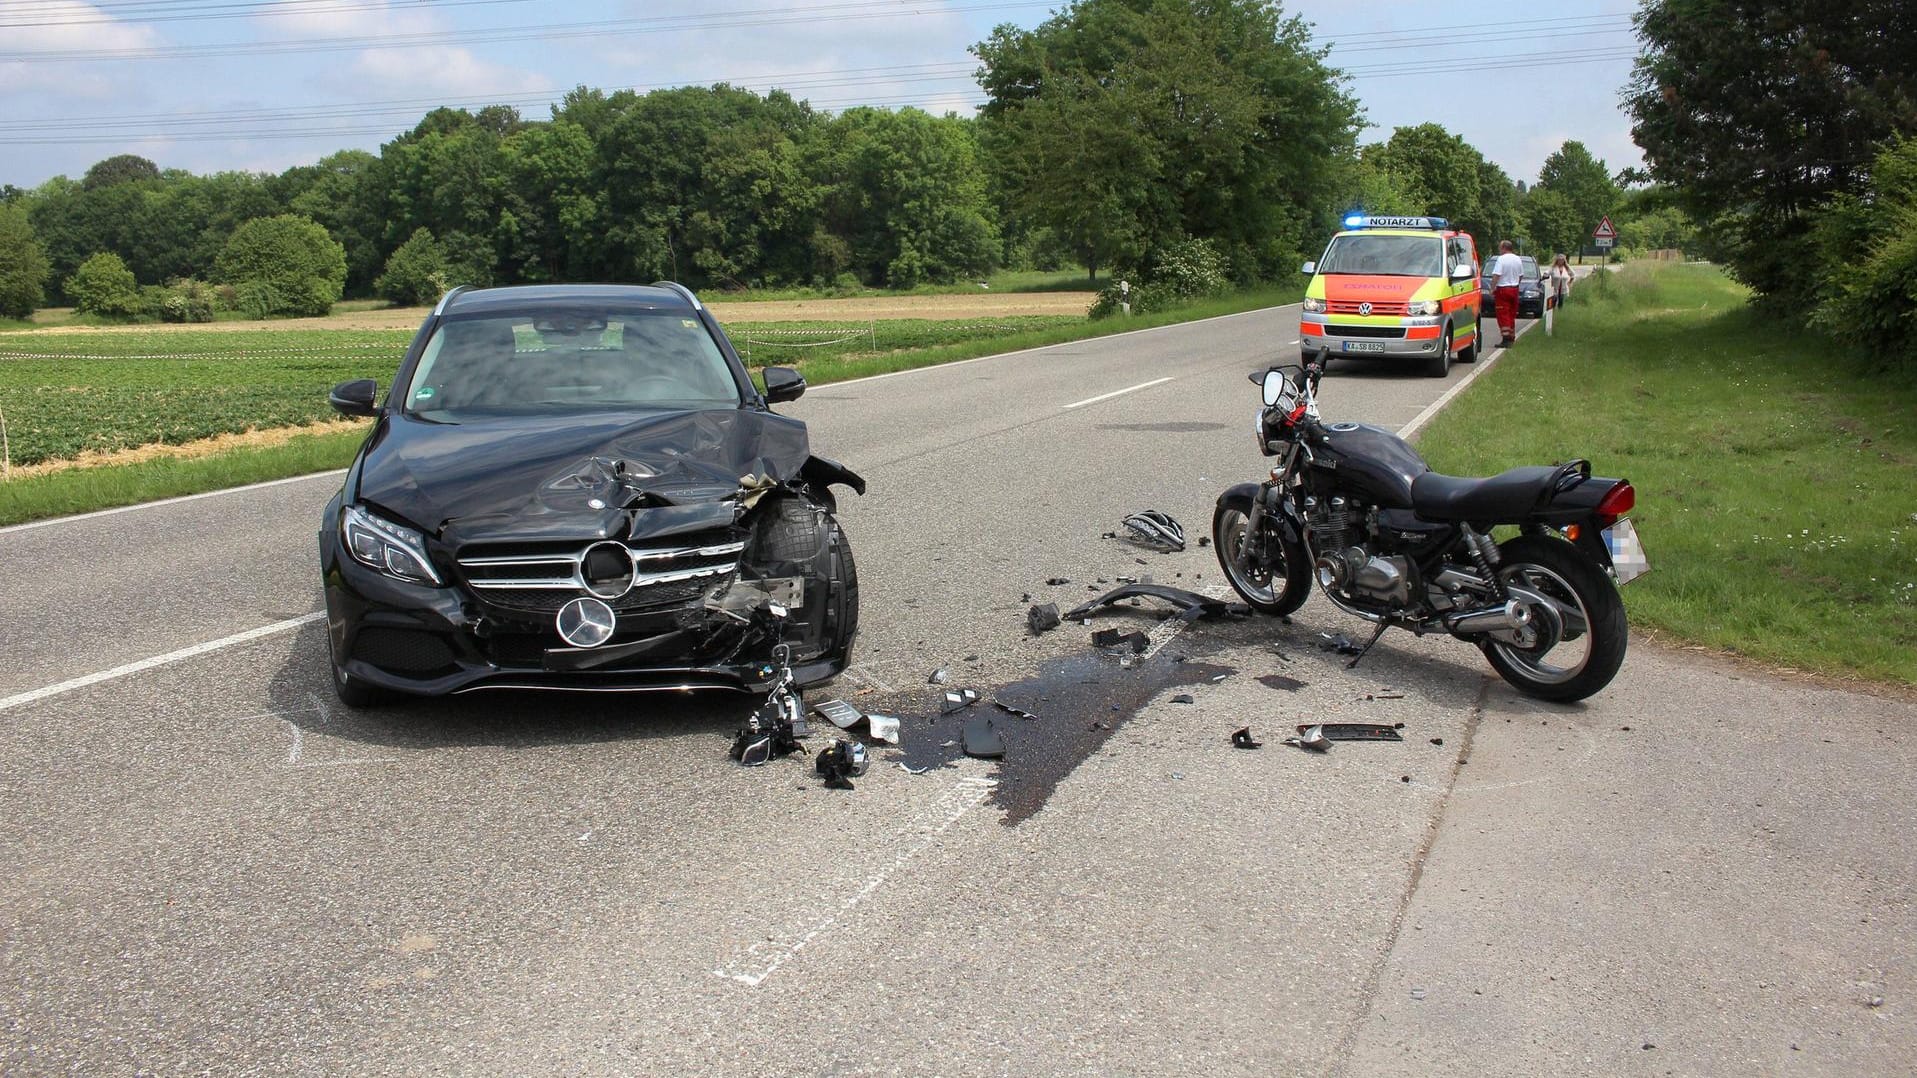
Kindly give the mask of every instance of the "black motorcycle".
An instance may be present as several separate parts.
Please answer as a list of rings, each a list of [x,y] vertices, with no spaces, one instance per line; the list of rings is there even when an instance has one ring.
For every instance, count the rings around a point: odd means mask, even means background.
[[[1462,478],[1436,474],[1410,445],[1389,430],[1365,424],[1321,422],[1315,401],[1321,370],[1315,364],[1253,371],[1265,398],[1255,430],[1260,451],[1277,460],[1266,482],[1234,485],[1218,498],[1212,532],[1220,565],[1237,592],[1258,612],[1286,615],[1305,603],[1313,576],[1332,604],[1377,626],[1368,644],[1351,648],[1360,658],[1389,627],[1421,634],[1441,632],[1477,645],[1500,675],[1522,693],[1554,701],[1581,700],[1608,685],[1625,658],[1628,630],[1617,586],[1649,569],[1634,528],[1625,516],[1634,506],[1634,490],[1626,480],[1592,477],[1588,461],[1515,468],[1488,478]],[[1508,526],[1517,533],[1498,543],[1492,529]]]

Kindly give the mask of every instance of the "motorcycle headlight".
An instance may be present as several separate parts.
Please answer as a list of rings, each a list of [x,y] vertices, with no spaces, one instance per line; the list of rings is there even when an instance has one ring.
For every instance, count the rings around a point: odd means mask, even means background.
[[[1307,297],[1302,302],[1302,310],[1307,313],[1323,313],[1326,309],[1326,302],[1322,299]]]
[[[442,586],[443,580],[434,568],[426,551],[423,536],[417,531],[373,515],[360,506],[350,505],[342,508],[340,522],[342,544],[354,560],[381,573],[406,582]]]
[[[1409,309],[1413,316],[1435,316],[1441,312],[1441,305],[1439,301],[1433,300],[1412,302]]]

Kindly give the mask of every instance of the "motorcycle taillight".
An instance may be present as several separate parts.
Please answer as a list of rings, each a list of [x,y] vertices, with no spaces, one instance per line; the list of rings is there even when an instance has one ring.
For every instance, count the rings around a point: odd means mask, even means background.
[[[1611,488],[1600,501],[1595,510],[1595,514],[1601,527],[1609,527],[1633,509],[1635,504],[1635,492],[1629,481],[1621,481]]]

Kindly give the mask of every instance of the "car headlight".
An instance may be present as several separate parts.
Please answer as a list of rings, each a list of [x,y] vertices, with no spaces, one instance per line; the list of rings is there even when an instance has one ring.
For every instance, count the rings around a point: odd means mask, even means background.
[[[1326,309],[1326,300],[1307,297],[1302,302],[1302,310],[1307,313],[1323,313]]]
[[[1418,316],[1435,316],[1441,312],[1441,302],[1434,300],[1412,302],[1409,306],[1410,315]]]
[[[340,527],[343,546],[356,561],[383,574],[408,582],[440,586],[444,582],[432,565],[425,548],[423,536],[417,531],[373,515],[360,506],[350,505],[342,507]]]

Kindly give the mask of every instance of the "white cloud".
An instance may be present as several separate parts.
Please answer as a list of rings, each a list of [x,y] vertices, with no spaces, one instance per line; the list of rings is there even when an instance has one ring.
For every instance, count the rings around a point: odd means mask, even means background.
[[[329,39],[429,32],[443,27],[431,14],[423,10],[397,10],[384,2],[370,8],[366,0],[311,0],[292,10],[275,10],[255,16],[253,21],[262,39],[273,40],[321,38]]]
[[[22,22],[43,24],[8,26],[0,51],[16,54],[38,54],[74,51],[124,53],[159,45],[161,37],[151,27],[126,24],[81,0],[44,0],[29,14],[16,17]],[[74,98],[99,99],[122,93],[130,81],[126,73],[110,61],[41,60],[0,63],[0,92],[47,91]]]
[[[326,78],[344,92],[364,97],[443,97],[451,101],[528,94],[552,88],[548,79],[535,73],[483,60],[466,48],[433,46],[416,48],[366,50],[359,53],[348,68]]]

